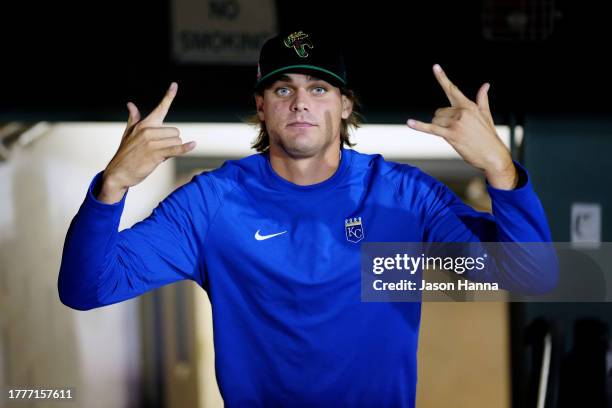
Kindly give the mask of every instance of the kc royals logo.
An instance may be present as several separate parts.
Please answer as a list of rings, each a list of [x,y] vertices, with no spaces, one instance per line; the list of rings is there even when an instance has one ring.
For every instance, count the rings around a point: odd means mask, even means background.
[[[293,47],[299,57],[305,58],[309,56],[308,52],[306,51],[305,47],[314,48],[309,38],[309,35],[301,31],[299,31],[291,34],[284,39],[284,44],[288,49]]]
[[[347,240],[350,242],[356,243],[362,240],[364,236],[364,230],[361,217],[351,218],[345,219],[345,232]]]

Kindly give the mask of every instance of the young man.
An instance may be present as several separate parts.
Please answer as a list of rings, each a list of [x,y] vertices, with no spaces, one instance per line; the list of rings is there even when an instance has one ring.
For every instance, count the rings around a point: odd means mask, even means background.
[[[163,159],[188,152],[193,145],[182,143],[177,129],[161,126],[178,88],[173,82],[159,106],[143,120],[133,103],[128,104],[130,114],[121,146],[104,171],[96,174],[67,234],[58,285],[62,303],[82,311],[122,301],[177,280],[193,279],[207,291],[213,310],[217,378],[226,406],[353,407],[414,407],[415,400],[420,303],[369,303],[360,301],[360,243],[383,241],[393,242],[550,241],[546,217],[523,168],[514,161],[496,133],[488,105],[486,84],[479,90],[476,103],[466,98],[437,65],[433,71],[452,106],[437,110],[432,123],[409,121],[410,127],[444,137],[468,163],[484,171],[493,205],[493,214],[478,213],[462,203],[447,187],[411,166],[388,162],[378,155],[365,155],[344,147],[353,106],[341,55],[333,45],[309,32],[298,31],[273,38],[262,47],[256,86],[256,107],[262,130],[256,146],[261,153],[226,163],[219,169],[198,175],[164,199],[148,218],[121,232],[117,231],[128,188],[145,179]],[[534,282],[543,291],[555,285],[555,276],[544,274]],[[359,233],[347,234],[347,223],[359,224]],[[511,286],[522,278],[510,276],[502,284]]]

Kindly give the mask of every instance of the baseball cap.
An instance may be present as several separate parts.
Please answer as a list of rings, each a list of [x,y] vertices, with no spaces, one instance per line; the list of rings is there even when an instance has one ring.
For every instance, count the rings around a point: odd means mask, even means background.
[[[281,75],[285,73],[307,73],[326,81],[337,87],[347,87],[346,69],[343,56],[339,47],[332,36],[326,36],[321,32],[302,30],[296,31],[287,31],[267,40],[262,47],[257,68],[257,77],[254,90],[258,90],[272,82]]]

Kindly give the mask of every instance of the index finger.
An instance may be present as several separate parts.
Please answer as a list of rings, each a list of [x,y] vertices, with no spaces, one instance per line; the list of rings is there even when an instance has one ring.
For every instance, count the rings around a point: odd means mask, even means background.
[[[161,126],[168,112],[174,98],[176,96],[178,85],[176,82],[172,82],[158,106],[144,119],[152,124]]]
[[[452,107],[466,107],[470,106],[474,103],[466,97],[459,89],[456,85],[453,84],[439,65],[435,64],[433,67],[434,74],[450,102]]]

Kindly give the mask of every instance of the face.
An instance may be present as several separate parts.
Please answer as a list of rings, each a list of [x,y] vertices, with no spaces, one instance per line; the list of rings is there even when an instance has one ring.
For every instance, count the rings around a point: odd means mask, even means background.
[[[339,146],[341,119],[346,119],[350,116],[352,109],[352,103],[346,96],[341,94],[340,90],[323,80],[304,74],[288,74],[282,76],[264,91],[263,95],[256,95],[257,114],[260,120],[264,122],[270,138],[270,149],[281,149],[288,155],[298,158],[311,157],[325,153],[330,147]]]

